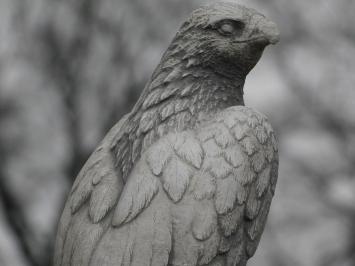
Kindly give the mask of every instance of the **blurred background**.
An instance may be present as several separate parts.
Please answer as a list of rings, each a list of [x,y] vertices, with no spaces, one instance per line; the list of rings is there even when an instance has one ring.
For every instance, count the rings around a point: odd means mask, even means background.
[[[0,266],[50,266],[57,222],[69,189],[80,168],[107,131],[132,107],[161,56],[180,25],[193,8],[204,1],[160,0],[0,0]],[[256,8],[278,23],[282,33],[282,41],[275,47],[267,48],[261,61],[248,77],[245,88],[247,104],[266,114],[277,132],[280,144],[280,162],[279,181],[267,226],[257,253],[248,265],[255,266],[336,266],[355,265],[355,4],[353,0],[303,0],[297,1],[275,0],[238,1]]]

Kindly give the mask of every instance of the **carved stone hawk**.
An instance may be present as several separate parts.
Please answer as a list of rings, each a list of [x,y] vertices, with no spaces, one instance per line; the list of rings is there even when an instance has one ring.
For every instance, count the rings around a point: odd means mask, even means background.
[[[177,33],[132,111],[123,118],[114,126],[88,160],[79,174],[73,186],[61,218],[56,243],[54,266],[159,266],[232,265],[243,266],[255,252],[265,224],[277,180],[278,166],[277,145],[273,131],[266,117],[253,109],[244,106],[243,87],[246,76],[259,60],[265,47],[278,41],[279,34],[275,24],[256,11],[233,3],[216,3],[195,10]]]

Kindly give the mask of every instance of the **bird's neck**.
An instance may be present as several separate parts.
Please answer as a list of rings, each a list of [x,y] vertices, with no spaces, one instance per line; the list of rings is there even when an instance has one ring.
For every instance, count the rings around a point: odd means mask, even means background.
[[[170,54],[164,56],[133,110],[131,117],[132,129],[135,137],[142,137],[151,139],[142,147],[146,148],[156,139],[170,132],[182,131],[195,126],[200,120],[220,110],[236,105],[244,105],[243,98],[243,92],[244,78],[232,75],[224,69],[217,70],[199,64],[198,59],[193,57],[183,59],[180,54],[175,56]]]
[[[190,128],[194,128],[199,123],[220,110],[237,105],[244,105],[243,98],[243,93],[244,77],[236,75],[232,75],[228,65],[222,65],[220,69],[216,69],[208,66],[204,66],[198,59],[192,56],[186,58],[179,52],[175,53],[168,50],[149,81],[135,106],[130,114],[125,127],[125,131],[115,147],[117,166],[122,170],[124,178],[128,175],[134,162],[139,158],[141,153],[149,147],[161,137],[171,132],[180,132]]]

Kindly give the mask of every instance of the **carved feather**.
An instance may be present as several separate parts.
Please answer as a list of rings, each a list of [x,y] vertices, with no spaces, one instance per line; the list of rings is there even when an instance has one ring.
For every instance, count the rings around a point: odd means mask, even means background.
[[[201,241],[205,240],[211,236],[211,234],[217,230],[217,215],[214,208],[213,202],[209,200],[203,200],[205,201],[200,201],[195,203],[195,211],[192,223],[192,231],[195,238]]]
[[[121,198],[118,203],[113,217],[112,224],[115,226],[119,226],[124,223],[128,223],[138,215],[144,208],[148,206],[150,202],[158,191],[159,189],[158,183],[158,179],[151,173],[147,165],[144,161],[140,161],[132,173],[122,192]]]
[[[193,194],[196,200],[201,200],[206,198],[209,199],[214,195],[216,189],[215,182],[215,181],[212,175],[207,171],[202,170],[198,172],[197,172],[194,177]]]
[[[154,175],[158,175],[157,176],[161,174],[164,167],[172,155],[172,149],[168,142],[164,140],[162,140],[152,146],[147,153],[146,159],[150,168]]]
[[[230,211],[231,211],[234,206],[237,197],[237,193],[241,193],[239,191],[244,189],[238,181],[232,176],[228,176],[227,178],[223,179],[217,179],[217,186],[215,200],[216,209],[218,214],[224,214]]]
[[[150,93],[144,101],[142,107],[143,110],[146,110],[151,107],[155,105],[161,101],[160,97],[162,93],[165,90],[162,88],[158,89],[156,89],[151,92]]]
[[[190,180],[193,174],[191,167],[186,163],[185,163],[175,156],[174,156],[164,169],[162,179],[164,188],[174,202],[178,202],[181,199],[187,188]]]
[[[230,146],[225,149],[224,148],[223,155],[224,159],[229,163],[235,168],[241,166],[245,159],[243,153],[239,147],[234,146]]]
[[[93,223],[97,223],[102,220],[102,219],[114,206],[117,202],[119,196],[123,187],[123,183],[121,178],[117,178],[113,173],[108,173],[98,185],[94,189],[91,196],[90,203],[89,212],[91,220],[92,218]]]
[[[233,170],[233,166],[226,161],[222,156],[218,156],[220,157],[210,157],[206,158],[205,162],[203,167],[206,169],[209,169],[213,176],[218,179],[222,179],[227,177],[232,171]]]
[[[230,212],[227,213],[219,216],[219,222],[224,236],[227,237],[237,232],[237,229],[243,225],[244,211],[244,205],[238,205]]]
[[[71,203],[71,207],[72,213],[75,213],[90,196],[93,188],[92,183],[92,177],[90,174],[83,179],[81,183],[78,187],[75,192],[71,197],[70,201]]]
[[[256,151],[254,155],[251,158],[251,163],[253,168],[255,172],[259,173],[264,167],[266,159],[263,151],[261,149],[257,151]]]
[[[198,260],[198,265],[209,265],[209,264],[213,258],[215,258],[217,254],[221,236],[217,230],[215,230],[209,238],[203,242],[203,246],[201,252],[200,250],[201,253]]]
[[[222,147],[225,148],[235,143],[235,139],[234,138],[226,127],[222,124],[220,125],[219,126],[219,131],[214,136],[215,139],[217,144]]]
[[[186,136],[186,137],[183,142],[184,143],[178,144],[175,143],[174,147],[176,152],[179,156],[187,161],[197,168],[199,169],[201,166],[202,161],[203,157],[203,151],[198,141],[192,137],[190,136]]]

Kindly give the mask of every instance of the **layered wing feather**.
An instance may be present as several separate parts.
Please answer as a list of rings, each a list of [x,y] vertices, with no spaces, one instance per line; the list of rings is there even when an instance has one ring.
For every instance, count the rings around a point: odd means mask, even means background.
[[[161,183],[151,170],[146,159],[138,160],[126,181],[124,181],[120,172],[116,169],[111,151],[113,139],[120,139],[121,129],[124,119],[112,129],[86,163],[76,179],[61,218],[56,244],[56,249],[54,261],[54,266],[81,266],[96,265],[107,266],[112,265],[133,266],[148,265],[163,266],[167,265],[171,247],[172,225],[169,205],[171,201],[165,193]],[[140,219],[136,219],[139,214]]]
[[[73,188],[70,198],[63,215],[57,242],[56,266],[83,265],[153,266],[245,265],[247,259],[253,255],[259,242],[267,217],[277,178],[277,149],[274,134],[265,117],[252,109],[244,107],[231,107],[217,114],[196,128],[166,135],[146,149],[135,164],[124,186],[122,179],[114,168],[111,158],[107,157],[105,140],[87,163]]]
[[[121,175],[115,168],[113,159],[110,153],[112,140],[121,134],[121,128],[127,118],[127,116],[120,120],[109,132],[85,164],[79,173],[74,183],[59,223],[57,237],[55,247],[54,262],[54,266],[67,265],[83,266],[88,264],[92,253],[102,235],[108,227],[110,216],[110,212],[116,204],[123,188],[123,181]]]
[[[227,265],[234,263],[233,265],[244,265],[247,259],[254,255],[256,249],[263,231],[276,184],[278,167],[278,157],[275,137],[270,125],[265,116],[250,108],[238,106],[229,108],[220,113],[216,118],[216,122],[221,124],[218,138],[215,134],[212,138],[221,149],[219,153],[228,163],[232,169],[230,174],[225,178],[222,176],[216,176],[216,191],[222,191],[215,194],[215,202],[216,210],[219,214],[219,222],[222,233],[222,238],[220,250],[227,253],[226,258]],[[222,146],[223,143],[217,139],[230,139],[231,134],[234,138],[234,142],[228,141],[229,145]]]
[[[173,234],[175,241],[170,261],[172,265],[233,265],[242,266],[254,254],[263,231],[273,195],[277,178],[278,159],[275,136],[265,116],[249,108],[240,106],[226,109],[204,123],[198,128],[193,131],[183,133],[190,144],[187,149],[188,157],[176,152],[177,156],[188,166],[193,166],[187,190],[183,187],[180,192],[184,193],[180,200],[172,205],[173,221]],[[195,166],[193,157],[203,161]]]

